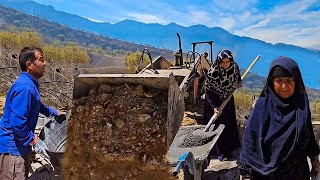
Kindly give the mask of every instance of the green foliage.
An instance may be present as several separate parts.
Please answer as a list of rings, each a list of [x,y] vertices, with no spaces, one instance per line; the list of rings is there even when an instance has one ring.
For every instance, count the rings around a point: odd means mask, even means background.
[[[40,47],[44,50],[45,58],[48,62],[52,62],[75,63],[84,63],[89,62],[90,58],[86,51],[80,47],[73,44],[76,44],[69,42],[70,46],[63,47],[59,41],[54,41],[54,45],[43,46],[43,41],[41,37],[38,33],[30,31],[24,31],[19,33],[7,32],[0,32],[0,46],[9,52],[18,51],[24,47],[29,46]]]
[[[90,58],[86,51],[81,48],[82,47],[76,46],[71,46],[61,47],[49,45],[43,48],[45,56],[45,58],[48,62],[52,62],[71,63],[86,63],[90,61]]]
[[[102,54],[104,53],[104,50],[99,46],[92,44],[90,44],[88,50],[93,53]]]
[[[21,49],[24,47],[29,46],[40,47],[43,45],[43,41],[41,37],[38,33],[29,31],[25,31],[20,33],[6,32],[0,32],[0,46],[7,50],[8,51],[16,51]]]
[[[242,112],[250,112],[250,110],[252,107],[252,96],[246,93],[242,93],[236,92],[235,94],[234,92],[235,103],[236,109]]]
[[[314,103],[316,115],[316,119],[319,120],[320,120],[320,101],[318,101]]]
[[[17,49],[18,47],[18,40],[16,34],[11,32],[0,32],[0,46],[9,51],[12,51]]]
[[[19,49],[23,49],[22,48],[27,46],[42,47],[43,45],[43,40],[40,34],[37,33],[32,31],[25,31],[18,34],[17,35],[19,45]]]
[[[126,54],[125,59],[128,65],[128,71],[129,73],[133,73],[141,71],[144,68],[150,63],[150,57],[149,59],[148,55],[144,54],[143,58],[143,62],[140,61],[142,53],[139,51],[138,51],[134,53],[127,53],[127,56]]]
[[[89,62],[90,58],[87,53],[87,52],[82,50],[79,46],[68,46],[63,49],[64,60],[69,63],[84,63]]]
[[[45,46],[43,49],[45,56],[45,60],[49,62],[59,62],[63,61],[64,58],[63,49],[64,48],[60,47],[49,45],[50,46]]]

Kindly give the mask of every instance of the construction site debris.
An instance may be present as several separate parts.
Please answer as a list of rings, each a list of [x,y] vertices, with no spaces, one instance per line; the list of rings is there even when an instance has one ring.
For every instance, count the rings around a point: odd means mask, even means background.
[[[68,125],[68,140],[66,150],[64,156],[63,169],[64,179],[110,179],[114,180],[119,179],[175,179],[170,173],[170,168],[165,156],[168,149],[167,144],[167,129],[168,93],[164,91],[145,87],[142,85],[133,85],[127,84],[119,86],[111,86],[104,84],[99,87],[91,89],[88,96],[79,98],[74,100],[71,119]]]

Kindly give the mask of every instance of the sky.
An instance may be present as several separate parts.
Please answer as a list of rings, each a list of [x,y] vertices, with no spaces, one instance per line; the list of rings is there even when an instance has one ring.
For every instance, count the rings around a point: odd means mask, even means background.
[[[192,25],[201,24],[210,27],[220,27],[235,35],[251,37],[272,43],[282,43],[291,44],[303,47],[316,49],[320,50],[320,0],[266,0],[262,1],[254,0],[160,0],[111,0],[36,0],[32,0],[39,3],[53,6],[56,10],[78,15],[97,22],[103,22],[116,23],[125,19],[133,20],[146,23],[157,23],[166,25],[172,22],[187,27]]]

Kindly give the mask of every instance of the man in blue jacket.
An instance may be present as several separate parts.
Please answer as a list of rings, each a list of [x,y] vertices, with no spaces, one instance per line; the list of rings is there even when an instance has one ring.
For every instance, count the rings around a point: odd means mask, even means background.
[[[22,72],[20,75],[12,85],[8,92],[4,108],[4,114],[0,121],[0,180],[9,179],[27,179],[31,163],[30,154],[32,150],[31,146],[37,143],[38,137],[34,133],[38,118],[39,113],[49,116],[57,116],[62,115],[61,111],[52,108],[44,105],[40,100],[40,95],[38,89],[39,86],[38,79],[44,75],[45,71],[45,63],[43,55],[43,51],[39,48],[31,47],[26,47],[21,50],[19,57],[19,62]]]

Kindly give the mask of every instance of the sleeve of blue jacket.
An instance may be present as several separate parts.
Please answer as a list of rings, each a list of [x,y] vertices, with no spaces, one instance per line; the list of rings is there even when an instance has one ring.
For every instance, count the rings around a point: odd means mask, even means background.
[[[10,119],[10,123],[14,133],[19,141],[25,146],[28,146],[33,139],[34,138],[34,134],[30,128],[29,127],[27,121],[29,117],[29,113],[31,109],[31,105],[32,97],[33,96],[32,92],[29,88],[23,87],[18,87],[13,94],[11,102],[11,111],[12,111]]]
[[[40,109],[40,113],[48,117],[51,116],[57,116],[58,114],[57,110],[51,107],[47,106],[45,106],[41,101]]]

